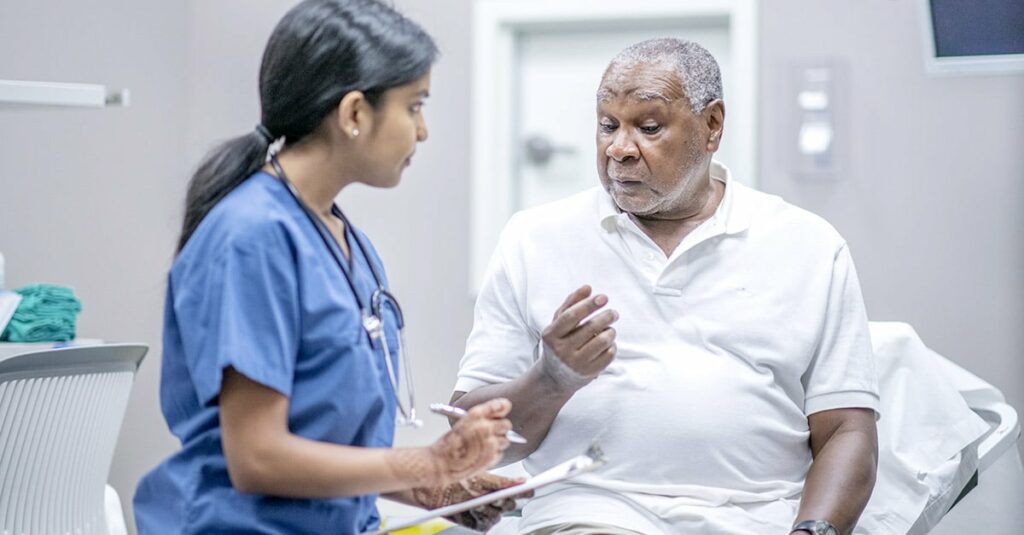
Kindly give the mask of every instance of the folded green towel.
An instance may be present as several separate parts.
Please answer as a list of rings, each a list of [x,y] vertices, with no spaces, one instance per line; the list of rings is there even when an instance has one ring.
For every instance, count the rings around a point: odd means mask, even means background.
[[[23,297],[5,331],[0,336],[0,340],[20,343],[68,341],[75,337],[77,316],[81,309],[81,304],[70,288],[47,284],[34,284],[14,290]]]

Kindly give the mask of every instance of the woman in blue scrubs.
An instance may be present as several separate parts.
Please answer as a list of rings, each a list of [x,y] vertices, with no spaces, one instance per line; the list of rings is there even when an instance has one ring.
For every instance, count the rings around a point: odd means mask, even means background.
[[[260,73],[261,121],[254,132],[228,141],[210,153],[189,182],[180,247],[170,272],[166,298],[161,393],[162,413],[183,447],[142,479],[133,502],[139,533],[358,533],[378,527],[375,499],[380,495],[432,509],[516,482],[484,474],[507,446],[509,402],[503,399],[474,409],[431,447],[391,449],[397,415],[410,409],[399,400],[397,379],[400,312],[388,291],[383,266],[368,238],[350,225],[333,200],[350,183],[393,188],[427,133],[421,109],[428,94],[431,68],[437,53],[433,40],[416,24],[376,0],[306,0],[290,10],[273,31],[265,50]],[[463,514],[458,521],[477,529],[489,527],[512,502],[506,501]]]

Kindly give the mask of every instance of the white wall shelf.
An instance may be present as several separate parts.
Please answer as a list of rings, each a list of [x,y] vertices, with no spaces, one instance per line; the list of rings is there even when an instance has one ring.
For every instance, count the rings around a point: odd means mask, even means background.
[[[109,106],[128,106],[130,91],[126,89],[111,91],[102,85],[90,84],[0,80],[0,109],[46,107],[72,107],[101,108]]]

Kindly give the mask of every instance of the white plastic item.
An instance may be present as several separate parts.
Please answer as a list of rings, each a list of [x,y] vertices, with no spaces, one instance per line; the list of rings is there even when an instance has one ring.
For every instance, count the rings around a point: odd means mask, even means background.
[[[3,334],[8,324],[13,317],[22,299],[20,295],[12,291],[0,290],[0,334]],[[1,355],[3,350],[0,350]]]
[[[106,484],[105,491],[105,515],[108,531],[108,535],[128,535],[128,532],[119,495],[112,486]]]
[[[119,431],[136,371],[149,347],[139,344],[111,344],[107,345],[41,350],[0,357],[0,535],[52,534],[113,535],[123,532],[123,515],[120,523],[107,513],[109,499],[106,483]]]

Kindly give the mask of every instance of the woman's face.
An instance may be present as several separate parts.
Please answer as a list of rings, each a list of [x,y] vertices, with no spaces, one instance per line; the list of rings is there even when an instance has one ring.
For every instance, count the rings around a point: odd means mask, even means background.
[[[429,71],[424,76],[408,84],[390,89],[384,92],[375,110],[373,128],[365,134],[369,137],[364,145],[367,150],[366,157],[370,176],[363,177],[366,184],[377,187],[394,187],[399,183],[403,170],[410,164],[418,142],[426,141],[428,134],[422,111],[426,99],[429,95],[430,75]]]

